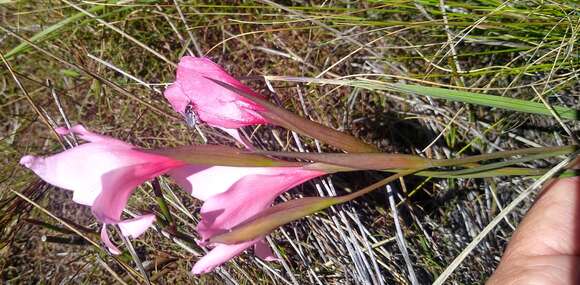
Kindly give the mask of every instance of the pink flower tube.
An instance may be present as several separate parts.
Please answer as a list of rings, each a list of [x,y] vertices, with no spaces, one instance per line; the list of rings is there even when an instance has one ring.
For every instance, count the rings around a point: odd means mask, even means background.
[[[271,205],[276,197],[294,187],[316,177],[326,174],[320,171],[307,170],[297,167],[253,168],[243,168],[215,166],[202,171],[193,167],[186,166],[177,170],[171,171],[170,175],[185,189],[190,191],[193,196],[205,200],[201,210],[202,219],[196,228],[201,237],[200,245],[205,245],[208,239],[218,234],[225,232],[267,208]],[[255,240],[233,245],[218,244],[205,256],[196,263],[191,271],[195,274],[207,273],[230,259],[238,255],[248,248],[254,245],[254,253],[266,261],[275,259],[268,245],[264,242],[263,237]]]
[[[133,237],[137,237],[147,229],[154,221],[154,215],[147,215],[133,219],[121,221],[121,215],[130,196],[137,186],[150,179],[166,172],[171,169],[184,165],[184,163],[161,156],[137,151],[132,145],[113,138],[93,133],[87,130],[81,125],[76,125],[70,129],[58,128],[57,131],[62,135],[72,133],[89,142],[54,155],[45,157],[38,157],[27,155],[21,158],[20,163],[31,170],[48,183],[61,188],[73,191],[73,201],[80,204],[91,206],[93,213],[97,219],[105,224],[119,224],[124,235]],[[100,233],[105,243],[113,253],[119,253],[117,249],[109,242],[105,226]]]

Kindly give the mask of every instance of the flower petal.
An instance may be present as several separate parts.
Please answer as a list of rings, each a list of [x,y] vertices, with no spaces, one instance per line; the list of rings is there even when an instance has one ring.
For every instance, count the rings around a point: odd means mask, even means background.
[[[100,235],[101,239],[105,245],[112,254],[117,255],[121,254],[121,252],[111,241],[108,234],[106,227],[108,225],[104,224],[103,224]]]
[[[242,136],[239,129],[221,128],[220,126],[220,129],[224,131],[249,150],[255,150],[254,146],[252,144],[246,137]]]
[[[133,147],[129,144],[114,138],[107,136],[91,132],[86,129],[83,125],[78,124],[73,126],[69,129],[65,127],[59,127],[54,130],[59,134],[62,135],[74,134],[80,137],[80,138],[89,142],[101,143],[105,143],[111,145],[118,145],[128,147]]]
[[[176,168],[168,172],[168,173],[180,187],[196,198],[204,201],[212,197],[228,190],[238,180],[247,175],[262,173],[268,170],[266,168],[214,166],[209,167],[205,166],[185,165],[184,166]]]
[[[123,168],[116,169],[106,173],[101,176],[102,182],[102,190],[92,205],[92,213],[101,221],[112,224],[120,222],[120,217],[122,212],[125,207],[130,196],[137,186],[148,180],[160,175],[175,167],[179,163],[166,159],[157,159],[157,162],[153,157],[150,162],[128,166]]]
[[[206,58],[201,58],[186,56],[181,59],[177,71],[176,82],[166,90],[164,94],[177,112],[184,113],[186,104],[192,104],[194,110],[201,120],[213,126],[228,128],[238,128],[243,126],[267,123],[267,120],[257,113],[258,110],[263,110],[263,108],[255,103],[209,80],[208,78],[221,81],[259,97],[263,97],[240,82],[227,73],[223,68]]]
[[[222,233],[230,229],[249,218],[257,214],[272,204],[275,198],[284,192],[310,179],[326,174],[319,171],[306,170],[299,168],[263,168],[262,173],[258,174],[247,175],[231,186],[228,191],[209,198],[204,204],[200,212],[202,217],[201,222],[197,225],[197,230],[201,237],[203,242],[215,235]]]
[[[113,138],[93,133],[87,130],[80,124],[69,129],[57,128],[58,133],[64,134],[73,133],[90,142],[75,147],[57,154],[45,157],[37,157],[28,155],[21,158],[20,163],[33,171],[41,178],[52,185],[69,190],[74,191],[73,200],[80,204],[93,206],[93,212],[97,218],[106,223],[116,223],[120,221],[120,215],[130,195],[136,187],[145,181],[183,164],[165,157],[138,151],[131,145]]]
[[[186,94],[182,90],[179,84],[179,82],[175,82],[175,83],[171,85],[165,90],[164,95],[169,102],[172,106],[174,110],[180,113],[184,113],[187,105],[189,104],[190,100]]]
[[[155,214],[148,214],[139,216],[132,219],[124,220],[119,223],[118,224],[122,234],[127,237],[137,238],[141,235],[150,227],[151,227],[156,218]]]
[[[192,274],[200,274],[207,273],[211,271],[216,267],[224,263],[230,259],[238,255],[248,248],[255,244],[259,240],[250,241],[233,245],[228,245],[222,244],[218,245],[214,248],[207,254],[199,260],[194,266],[192,270]]]

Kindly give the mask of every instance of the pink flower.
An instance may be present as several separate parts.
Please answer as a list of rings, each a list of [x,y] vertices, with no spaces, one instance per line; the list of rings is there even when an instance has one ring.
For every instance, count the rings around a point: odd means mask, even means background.
[[[214,126],[229,129],[239,128],[244,126],[268,123],[266,119],[256,112],[263,110],[261,106],[213,82],[207,78],[221,81],[259,97],[263,97],[231,76],[222,68],[207,58],[186,56],[181,59],[177,69],[177,77],[175,83],[166,89],[164,95],[176,111],[190,117],[193,111],[200,120]]]
[[[61,188],[73,191],[73,201],[85,205],[91,206],[92,211],[96,218],[105,224],[119,224],[124,235],[137,237],[154,222],[154,215],[148,215],[125,221],[121,221],[121,215],[131,194],[138,185],[171,169],[184,165],[183,163],[164,157],[135,150],[132,145],[113,138],[93,133],[87,130],[81,125],[76,125],[70,129],[58,128],[57,131],[62,135],[72,133],[89,142],[51,156],[43,157],[38,157],[27,155],[21,158],[20,163],[30,169],[48,183]],[[104,226],[101,234],[105,243],[110,243]],[[112,252],[115,252],[115,248],[109,246]]]
[[[197,225],[197,230],[201,237],[200,244],[205,244],[211,237],[229,230],[249,218],[259,213],[270,206],[276,197],[292,188],[309,180],[326,173],[319,171],[307,170],[297,167],[253,168],[215,166],[202,171],[193,167],[184,167],[176,171],[169,172],[171,176],[185,189],[191,192],[193,196],[206,200],[201,210],[202,221]],[[248,248],[254,246],[256,255],[265,260],[273,260],[274,257],[268,245],[264,242],[263,237],[255,240],[233,245],[218,244],[205,256],[196,263],[192,270],[194,274],[206,273],[230,259],[238,255]]]

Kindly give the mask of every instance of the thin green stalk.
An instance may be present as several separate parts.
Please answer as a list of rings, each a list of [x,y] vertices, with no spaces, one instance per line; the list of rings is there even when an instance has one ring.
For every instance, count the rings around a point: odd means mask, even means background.
[[[153,191],[156,197],[156,201],[160,209],[160,211],[165,221],[168,223],[169,227],[175,229],[176,225],[174,220],[171,214],[169,207],[168,207],[162,192],[160,184],[158,178],[156,178],[151,182],[152,184]]]

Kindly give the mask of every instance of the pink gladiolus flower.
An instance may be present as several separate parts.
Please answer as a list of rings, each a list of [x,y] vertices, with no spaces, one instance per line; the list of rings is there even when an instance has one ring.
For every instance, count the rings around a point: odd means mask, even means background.
[[[73,201],[92,207],[92,211],[96,218],[105,224],[119,224],[124,235],[136,237],[145,231],[154,221],[154,215],[147,215],[133,219],[121,221],[121,215],[131,194],[138,185],[171,169],[184,165],[183,163],[164,157],[135,150],[132,145],[113,138],[93,133],[87,130],[82,125],[76,125],[70,129],[58,128],[57,131],[62,135],[72,133],[89,142],[54,155],[45,157],[37,157],[28,155],[21,158],[20,163],[30,169],[48,183],[61,188],[73,191]],[[104,241],[114,254],[118,251],[109,240],[104,226],[101,235]]]
[[[184,167],[176,171],[169,172],[171,176],[185,189],[191,192],[193,196],[206,200],[201,210],[202,221],[197,225],[197,230],[201,237],[200,244],[205,244],[207,240],[234,227],[249,218],[269,207],[276,197],[294,187],[316,177],[326,174],[320,171],[307,170],[296,167],[285,167],[265,168],[221,167],[217,166],[201,171],[193,167]],[[195,275],[208,272],[252,246],[256,255],[265,260],[271,260],[275,259],[268,245],[264,242],[263,237],[255,240],[233,245],[218,244],[205,256],[196,263],[192,270]]]
[[[256,112],[264,109],[255,103],[235,93],[220,86],[208,79],[209,78],[221,81],[259,97],[263,97],[228,74],[224,69],[207,58],[186,56],[181,59],[177,69],[176,82],[166,89],[164,95],[176,111],[187,116],[189,112],[194,112],[200,120],[212,126],[233,129],[239,128],[244,126],[268,123],[266,119]]]

